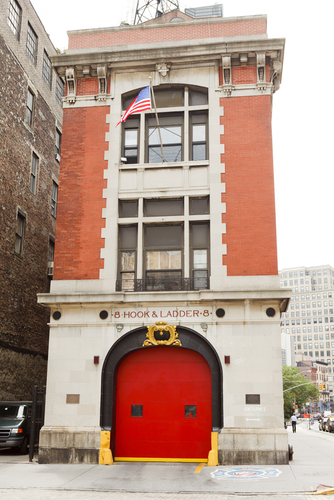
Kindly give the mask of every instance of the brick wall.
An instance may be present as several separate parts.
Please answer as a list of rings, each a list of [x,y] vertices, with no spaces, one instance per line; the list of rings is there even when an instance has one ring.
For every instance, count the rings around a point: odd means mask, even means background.
[[[98,86],[98,79],[96,78],[82,78],[77,80],[77,85],[76,94],[77,96],[94,95],[98,94],[99,89]]]
[[[49,331],[49,310],[37,304],[37,293],[48,293],[50,286],[48,275],[49,241],[55,234],[56,219],[51,215],[51,199],[53,179],[58,180],[59,164],[55,159],[55,140],[56,126],[61,130],[62,120],[62,107],[55,98],[55,78],[50,89],[42,76],[42,60],[44,47],[50,56],[55,50],[30,2],[26,0],[19,1],[22,8],[22,18],[20,38],[16,38],[7,24],[9,0],[0,0],[0,127],[1,131],[0,148],[0,399],[31,398],[33,385],[45,382]],[[38,35],[38,53],[36,66],[26,54],[26,33],[29,20]],[[23,240],[23,252],[21,256],[15,254],[15,238],[18,208],[26,215],[25,233]],[[32,89],[35,96],[32,127],[26,123],[26,107],[28,87]],[[38,156],[37,187],[35,194],[31,192],[31,169],[33,152]]]
[[[99,279],[99,271],[103,266],[103,261],[100,257],[100,249],[105,245],[101,237],[101,229],[105,226],[102,217],[102,210],[105,206],[105,201],[102,197],[103,190],[107,185],[102,175],[107,163],[104,159],[104,152],[107,147],[105,140],[105,133],[109,130],[106,121],[106,115],[109,111],[109,107],[95,107],[89,108],[68,109],[64,110],[62,157],[60,177],[60,184],[57,223],[54,279]]]
[[[266,34],[266,19],[258,19],[260,20],[228,22],[208,22],[201,24],[195,22],[191,24],[184,24],[176,26],[173,24],[155,27],[145,24],[136,29],[132,26],[119,28],[108,31],[101,30],[85,34],[81,32],[69,34],[69,49],[78,49],[100,47],[150,43],[202,39],[261,34]]]
[[[231,68],[232,78],[232,84],[234,85],[257,84],[257,66],[238,66]],[[268,65],[266,67],[266,82],[270,82],[270,69]],[[223,75],[221,67],[219,70],[219,85],[223,85]]]
[[[62,108],[56,100],[56,72],[52,70],[52,77],[51,88],[45,81],[42,75],[43,65],[43,55],[45,50],[50,58],[57,53],[37,14],[29,0],[18,0],[22,10],[22,14],[20,34],[18,39],[8,26],[8,12],[9,0],[0,0],[0,32],[7,46],[13,53],[29,79],[51,108],[53,112],[60,124],[62,120]],[[26,49],[28,21],[38,37],[37,60],[34,64],[28,55]]]
[[[222,174],[222,182],[226,182],[226,193],[222,194],[221,201],[226,203],[226,213],[222,214],[222,222],[226,224],[226,234],[222,234],[222,242],[227,244],[227,255],[223,257],[223,264],[227,266],[227,275],[232,276],[255,275],[276,275],[278,271],[277,266],[276,232],[272,146],[271,115],[271,96],[255,96],[253,97],[221,98],[220,103],[224,108],[224,115],[220,119],[220,123],[224,125],[224,135],[220,137],[225,146],[225,153],[221,155],[221,161],[225,163],[226,174]]]

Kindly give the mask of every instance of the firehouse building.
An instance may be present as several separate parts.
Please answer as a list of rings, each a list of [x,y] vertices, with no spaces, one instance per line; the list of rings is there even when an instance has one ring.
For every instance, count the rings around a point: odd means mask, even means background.
[[[111,463],[115,461],[201,461],[210,464],[283,464],[288,462],[287,434],[283,427],[283,404],[281,371],[280,314],[288,305],[288,292],[280,289],[277,265],[271,117],[274,92],[280,88],[284,50],[284,39],[267,39],[266,16],[196,19],[176,10],[156,20],[138,25],[70,32],[68,53],[53,58],[53,65],[66,84],[55,253],[54,278],[49,294],[39,294],[39,303],[51,308],[50,337],[45,425],[41,432],[39,462],[44,463]],[[152,86],[156,107],[133,115],[116,127],[122,115],[143,88]]]

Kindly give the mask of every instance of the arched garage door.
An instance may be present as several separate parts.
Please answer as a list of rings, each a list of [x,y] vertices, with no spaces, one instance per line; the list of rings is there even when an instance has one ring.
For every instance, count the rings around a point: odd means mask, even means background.
[[[192,350],[174,347],[161,346],[139,350],[127,356],[119,367],[117,375],[116,406],[115,439],[115,460],[135,460],[198,461],[206,460],[211,447],[212,407],[211,370],[206,360],[199,354]]]

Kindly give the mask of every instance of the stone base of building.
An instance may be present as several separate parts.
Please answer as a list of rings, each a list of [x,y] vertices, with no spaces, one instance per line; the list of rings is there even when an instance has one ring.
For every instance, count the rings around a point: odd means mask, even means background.
[[[41,464],[54,464],[58,463],[67,464],[77,464],[81,463],[90,464],[99,464],[101,429],[100,427],[70,427],[44,426],[40,432],[39,451],[38,462]]]
[[[275,465],[289,463],[288,440],[287,432],[283,429],[248,429],[224,428],[218,435],[218,465]],[[67,464],[76,464],[80,463],[91,464],[101,464],[100,456],[101,440],[101,427],[48,427],[44,426],[40,433],[39,456],[38,461],[42,464],[60,463]]]
[[[220,465],[266,465],[289,464],[288,437],[286,430],[282,429],[251,429],[223,428],[218,436],[218,461]]]

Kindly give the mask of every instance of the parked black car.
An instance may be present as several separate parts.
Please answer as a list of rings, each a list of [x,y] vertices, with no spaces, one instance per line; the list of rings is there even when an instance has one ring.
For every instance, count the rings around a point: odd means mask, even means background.
[[[0,402],[0,448],[18,448],[21,454],[26,454],[29,442],[31,418],[31,412],[32,402]]]

